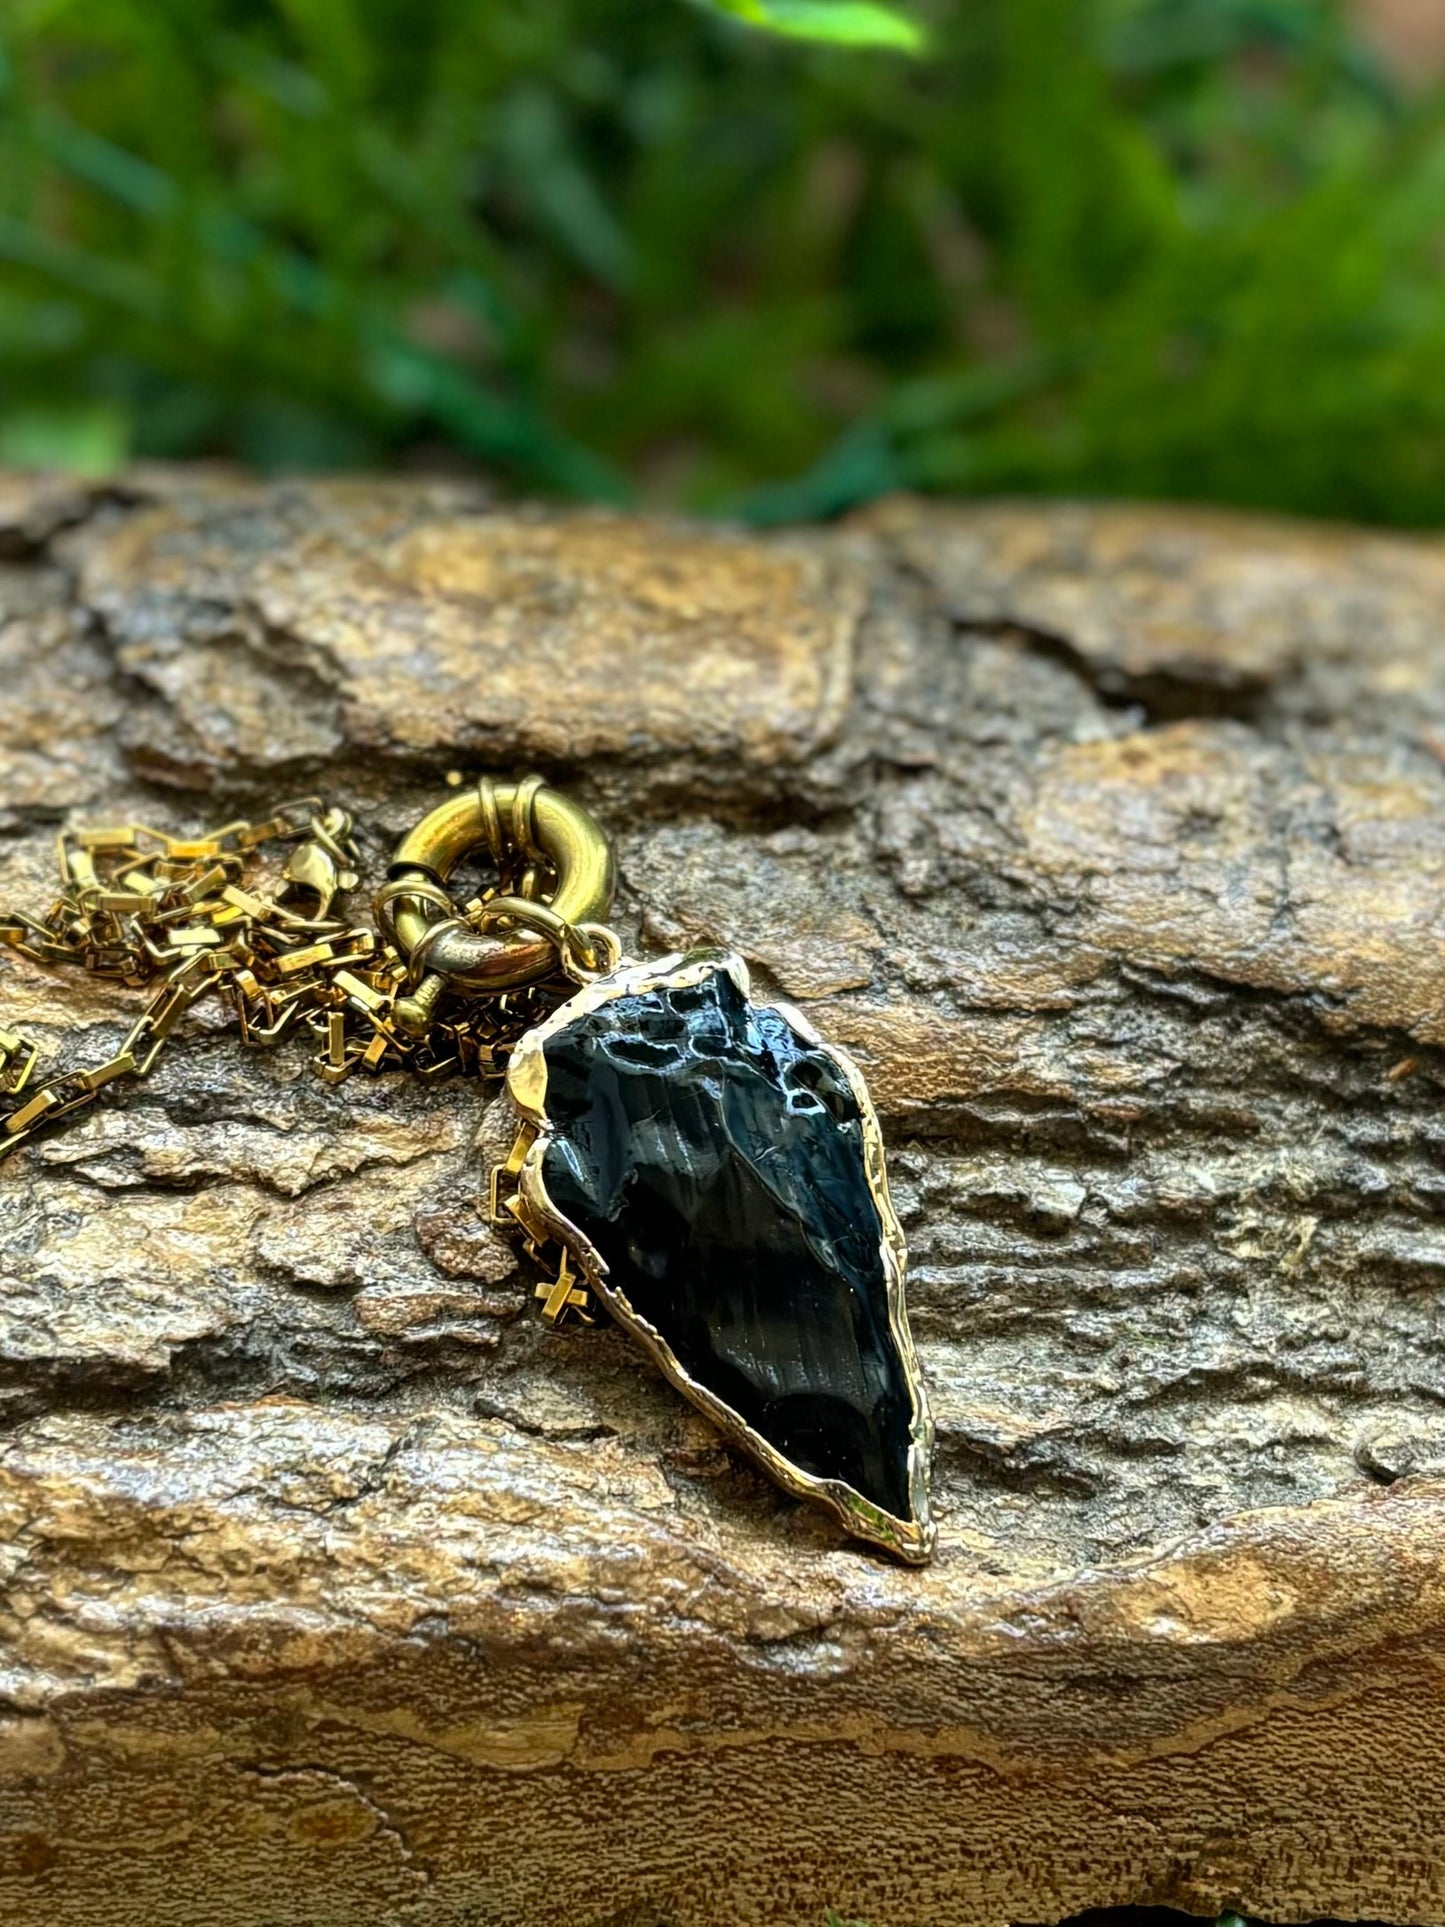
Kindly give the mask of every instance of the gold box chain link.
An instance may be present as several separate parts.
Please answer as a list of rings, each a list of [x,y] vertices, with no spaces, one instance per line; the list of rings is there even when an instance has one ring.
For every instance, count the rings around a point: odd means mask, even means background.
[[[305,1027],[316,1037],[315,1069],[327,1083],[338,1083],[356,1070],[408,1069],[426,1076],[500,1073],[513,1041],[549,1007],[547,985],[531,984],[499,994],[440,999],[424,1029],[397,1023],[396,1006],[412,986],[414,971],[390,938],[336,913],[358,880],[351,816],[309,796],[285,804],[264,822],[236,821],[198,838],[181,838],[138,824],[64,831],[58,841],[61,891],[43,919],[0,908],[0,942],[36,963],[72,965],[131,986],[157,986],[116,1055],[97,1065],[34,1081],[40,1052],[34,1041],[0,1026],[0,1152],[0,1159],[119,1079],[146,1076],[187,1011],[204,995],[218,994],[230,1003],[244,1044],[265,1047]],[[530,863],[524,874],[502,873],[499,890],[540,901],[547,873]],[[292,845],[279,877],[261,878],[264,847],[281,841]],[[493,890],[466,907],[466,918],[482,926]],[[564,930],[558,960],[565,964],[577,938]]]

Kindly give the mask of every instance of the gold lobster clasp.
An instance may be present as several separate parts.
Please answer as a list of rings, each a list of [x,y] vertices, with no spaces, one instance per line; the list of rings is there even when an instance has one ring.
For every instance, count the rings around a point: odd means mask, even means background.
[[[492,996],[555,976],[571,945],[581,947],[581,962],[591,960],[590,935],[610,909],[615,885],[615,859],[604,833],[588,812],[535,775],[511,784],[486,779],[430,812],[401,840],[375,905],[378,922],[408,965],[413,993],[396,1001],[397,1024],[414,1035],[425,1031],[443,991]],[[445,889],[448,876],[463,856],[485,851],[498,870],[497,894],[460,912]]]

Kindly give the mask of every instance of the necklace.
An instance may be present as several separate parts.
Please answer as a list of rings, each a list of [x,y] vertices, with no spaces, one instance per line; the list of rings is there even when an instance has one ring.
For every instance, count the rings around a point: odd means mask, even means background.
[[[826,1504],[851,1534],[916,1563],[933,1551],[927,1480],[933,1432],[904,1302],[905,1243],[888,1194],[881,1131],[860,1070],[793,1008],[754,1001],[743,959],[719,948],[632,962],[609,925],[616,862],[602,829],[576,802],[532,775],[515,783],[480,782],[438,806],[402,839],[374,903],[375,929],[342,914],[360,873],[350,814],[311,797],[189,840],[137,825],[64,831],[58,841],[62,892],[42,919],[0,910],[0,940],[39,964],[74,965],[153,993],[117,1053],[102,1064],[37,1080],[38,1046],[0,1027],[0,1160],[114,1083],[148,1074],[185,1013],[206,994],[228,1001],[246,1046],[310,1034],[317,1074],[334,1084],[359,1071],[504,1077],[519,1126],[510,1156],[493,1170],[483,1207],[547,1272],[535,1292],[546,1320],[592,1322],[605,1309],[676,1387],[788,1492]],[[460,907],[445,886],[460,862],[485,858],[496,880]]]

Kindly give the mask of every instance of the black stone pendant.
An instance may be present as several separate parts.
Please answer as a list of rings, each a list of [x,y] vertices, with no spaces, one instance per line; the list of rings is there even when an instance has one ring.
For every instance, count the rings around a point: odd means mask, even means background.
[[[508,1075],[514,1101],[537,1133],[520,1167],[517,1216],[567,1249],[588,1285],[673,1382],[789,1491],[827,1503],[852,1532],[914,1562],[933,1549],[927,1481],[932,1429],[905,1314],[903,1239],[887,1193],[881,1134],[860,1072],[793,1010],[751,1003],[745,965],[723,952],[624,968],[576,995],[518,1044]]]

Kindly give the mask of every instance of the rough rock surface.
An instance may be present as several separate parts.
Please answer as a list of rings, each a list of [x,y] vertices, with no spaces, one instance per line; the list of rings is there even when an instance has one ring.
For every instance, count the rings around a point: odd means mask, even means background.
[[[622,852],[621,928],[642,949],[718,937],[865,1061],[885,1124],[913,1265],[910,1303],[939,1426],[937,1564],[910,1572],[859,1551],[736,1459],[612,1331],[551,1334],[532,1318],[528,1280],[475,1214],[482,1160],[507,1129],[479,1086],[315,1080],[300,1049],[250,1055],[199,1015],[157,1073],[0,1171],[0,1918],[17,1926],[717,1927],[859,1916],[880,1927],[1047,1921],[1111,1903],[1445,1923],[1445,895],[1445,544],[1178,511],[888,503],[846,529],[761,541],[673,526],[503,509],[467,485],[344,483],[252,489],[216,476],[157,473],[111,490],[0,480],[0,902],[48,899],[53,826],[67,817],[213,821],[316,785],[360,811],[372,875],[451,770],[542,768],[606,818]],[[102,1056],[135,995],[2,959],[0,1011],[79,1059]]]

